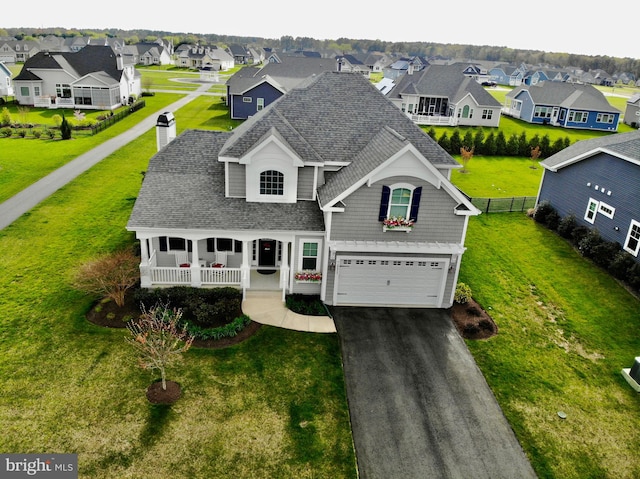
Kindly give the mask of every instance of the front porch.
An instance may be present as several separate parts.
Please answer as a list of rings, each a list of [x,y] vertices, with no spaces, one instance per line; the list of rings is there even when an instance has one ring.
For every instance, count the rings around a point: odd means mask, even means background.
[[[272,238],[260,238],[216,237],[210,236],[192,239],[182,236],[150,236],[146,238],[140,238],[141,252],[140,275],[142,288],[155,288],[177,286],[188,286],[200,288],[229,287],[241,289],[245,298],[247,291],[278,291],[284,300],[286,293],[301,292],[309,294],[320,294],[321,282],[317,280],[301,281],[295,279],[292,266],[297,255],[295,237],[290,235],[279,235],[278,239]]]

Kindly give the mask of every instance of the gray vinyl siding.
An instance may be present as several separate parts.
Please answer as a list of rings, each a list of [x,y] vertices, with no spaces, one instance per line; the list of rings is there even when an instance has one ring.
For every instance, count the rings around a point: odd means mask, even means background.
[[[350,240],[427,242],[460,243],[464,228],[465,216],[454,216],[454,209],[457,205],[454,199],[442,189],[437,189],[430,184],[412,177],[394,177],[375,183],[370,186],[363,186],[344,200],[345,208],[345,213],[334,213],[332,217],[331,240]],[[401,182],[410,183],[416,187],[422,186],[422,193],[417,222],[411,232],[388,231],[383,233],[382,223],[378,220],[382,189],[382,185],[390,185]]]
[[[601,152],[597,155],[561,169],[556,172],[545,170],[538,202],[548,201],[562,217],[574,214],[579,224],[598,230],[603,238],[609,241],[616,241],[623,245],[626,238],[631,220],[640,221],[640,167],[629,162]],[[594,224],[587,222],[584,218],[590,198],[616,208],[613,220],[600,213],[596,215]]]
[[[305,234],[301,235],[296,235],[291,248],[289,262],[291,266],[291,274],[292,276],[303,269],[300,263],[300,253],[299,249],[302,239],[311,239],[320,241],[322,245],[319,251],[320,256],[318,258],[317,271],[322,271],[323,258],[322,257],[325,240],[324,235],[320,236],[309,234]],[[308,283],[296,282],[294,278],[293,282],[291,292],[294,293],[319,295],[321,288],[321,282],[315,283]]]
[[[304,167],[298,169],[297,199],[313,199],[314,175],[315,167]]]
[[[229,173],[229,179],[228,183],[229,189],[229,193],[230,197],[246,197],[246,182],[245,165],[241,165],[237,163],[228,163]]]

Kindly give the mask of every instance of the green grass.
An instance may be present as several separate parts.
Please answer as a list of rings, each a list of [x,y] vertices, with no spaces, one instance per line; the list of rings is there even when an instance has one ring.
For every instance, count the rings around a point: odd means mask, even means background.
[[[315,477],[356,478],[356,470],[337,336],[288,331],[265,326],[254,337],[237,346],[221,350],[191,349],[180,366],[169,370],[169,378],[182,384],[184,396],[172,407],[151,406],[143,393],[156,376],[137,367],[133,351],[124,340],[126,332],[94,326],[83,318],[94,299],[71,288],[72,278],[80,263],[133,242],[134,238],[124,228],[140,186],[140,174],[155,151],[155,133],[151,130],[76,179],[0,233],[0,309],[0,379],[3,385],[0,397],[0,450],[26,453],[47,452],[78,453],[80,478],[230,477],[309,478]]]
[[[63,141],[58,138],[52,140],[48,139],[22,139],[17,137],[7,138],[0,138],[0,148],[2,152],[0,156],[0,202],[4,201],[63,165],[100,144],[120,134],[139,122],[141,118],[154,113],[173,102],[179,99],[182,95],[172,94],[159,94],[146,98],[146,107],[142,109],[96,135],[76,137],[75,131],[71,140]],[[30,114],[48,116],[47,109],[41,112],[33,110]]]
[[[471,220],[467,238],[468,250],[463,259],[460,280],[472,286],[474,298],[491,313],[499,328],[499,335],[488,341],[468,341],[468,345],[540,478],[630,478],[640,477],[640,432],[637,427],[640,408],[637,395],[619,374],[622,368],[631,366],[640,349],[640,336],[636,333],[640,302],[608,275],[583,259],[570,245],[522,214],[486,214]],[[558,410],[568,414],[565,420],[558,418]]]
[[[463,174],[458,170],[453,171],[451,177],[452,182],[468,196],[479,198],[488,198],[522,196],[537,196],[543,169],[537,163],[533,164],[530,160],[523,158],[474,156],[468,163]],[[460,162],[459,155],[456,160]]]

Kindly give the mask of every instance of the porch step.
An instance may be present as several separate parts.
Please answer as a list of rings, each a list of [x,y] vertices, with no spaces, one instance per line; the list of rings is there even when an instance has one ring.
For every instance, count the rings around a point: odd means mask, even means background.
[[[333,319],[328,316],[307,316],[292,312],[287,308],[282,300],[281,291],[254,291],[248,290],[242,305],[243,313],[250,317],[254,321],[262,324],[300,331],[322,333],[335,333],[336,329]]]

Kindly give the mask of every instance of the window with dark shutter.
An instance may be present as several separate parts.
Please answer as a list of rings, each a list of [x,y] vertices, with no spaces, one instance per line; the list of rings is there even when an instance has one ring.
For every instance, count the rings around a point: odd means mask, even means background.
[[[379,214],[379,221],[383,221],[387,217],[391,190],[388,186],[383,185],[382,189],[382,193]]]

